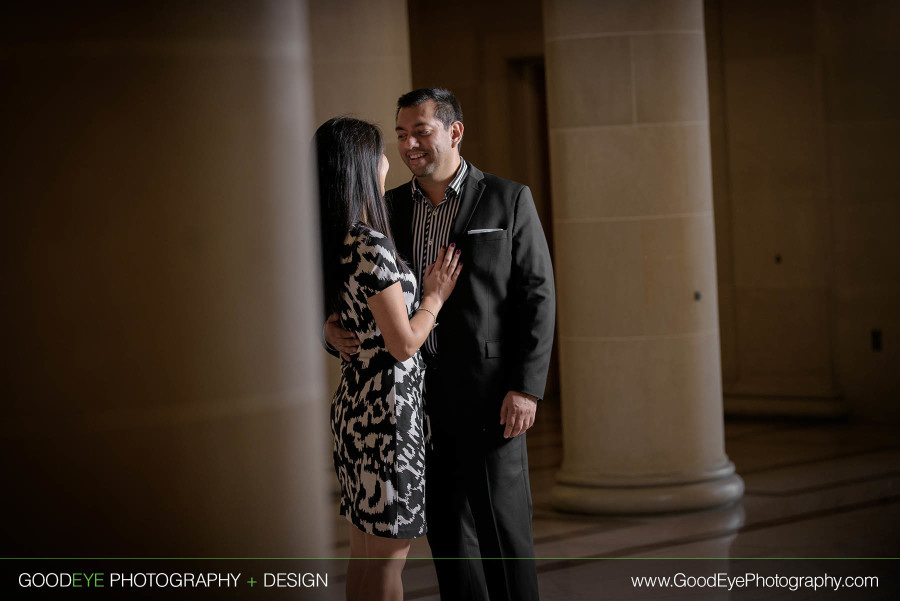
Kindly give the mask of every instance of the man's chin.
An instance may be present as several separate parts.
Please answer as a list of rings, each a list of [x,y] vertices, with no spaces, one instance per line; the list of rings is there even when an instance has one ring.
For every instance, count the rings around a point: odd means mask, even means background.
[[[417,177],[422,177],[431,175],[434,171],[434,166],[430,164],[429,165],[417,166],[419,167],[408,166],[411,172]]]

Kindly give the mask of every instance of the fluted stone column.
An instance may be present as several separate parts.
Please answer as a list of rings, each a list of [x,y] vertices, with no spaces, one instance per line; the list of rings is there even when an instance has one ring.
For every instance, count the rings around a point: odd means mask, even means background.
[[[553,504],[565,510],[599,513],[659,512],[716,506],[740,499],[744,487],[724,451],[706,72],[701,0],[610,2],[547,0],[544,6],[559,325],[564,457],[553,493]]]
[[[6,516],[0,529],[5,555],[80,556],[274,557],[331,555],[331,505],[321,466],[328,428],[318,331],[320,324],[317,224],[310,169],[312,105],[305,1],[230,2],[194,2],[58,3],[5,10],[0,70],[5,89],[2,100],[4,213],[1,232],[4,273],[4,348],[2,447]]]

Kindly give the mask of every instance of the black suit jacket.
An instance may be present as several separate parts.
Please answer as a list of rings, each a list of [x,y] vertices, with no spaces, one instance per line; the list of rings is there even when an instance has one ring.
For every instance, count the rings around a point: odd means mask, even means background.
[[[426,405],[433,428],[457,432],[478,430],[499,424],[500,408],[504,397],[510,389],[540,398],[544,393],[551,351],[555,319],[555,291],[549,249],[528,187],[481,171],[470,164],[458,212],[449,237],[461,250],[462,271],[454,291],[440,312],[436,331],[437,360],[428,366]],[[412,265],[412,189],[409,183],[388,191],[386,196],[391,212],[391,226],[399,254]],[[478,229],[500,229],[496,232],[468,234]]]

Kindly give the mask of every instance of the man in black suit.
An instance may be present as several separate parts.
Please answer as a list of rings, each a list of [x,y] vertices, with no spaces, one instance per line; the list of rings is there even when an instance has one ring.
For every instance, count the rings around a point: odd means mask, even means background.
[[[421,349],[426,363],[425,404],[432,431],[432,448],[426,456],[426,509],[428,532],[443,601],[499,599],[521,601],[539,599],[532,531],[532,508],[524,432],[534,424],[537,402],[544,392],[551,351],[555,314],[554,284],[549,251],[530,192],[527,186],[484,173],[462,159],[459,150],[464,130],[461,106],[450,92],[436,87],[411,92],[399,98],[396,129],[399,153],[414,176],[412,181],[387,192],[392,228],[398,251],[420,278],[442,246],[459,248],[463,267],[454,292],[440,312],[439,324]],[[353,336],[329,321],[325,339],[340,352],[356,351]]]

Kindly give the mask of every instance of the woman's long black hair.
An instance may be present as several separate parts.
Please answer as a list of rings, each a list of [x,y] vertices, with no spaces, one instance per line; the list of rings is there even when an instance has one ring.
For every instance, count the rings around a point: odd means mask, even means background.
[[[325,307],[328,314],[339,310],[341,290],[344,278],[340,260],[343,242],[352,224],[359,221],[385,235],[393,248],[394,242],[390,229],[387,207],[380,191],[378,169],[384,150],[383,137],[378,127],[370,123],[350,117],[343,116],[328,120],[317,129],[315,137],[318,173]]]

